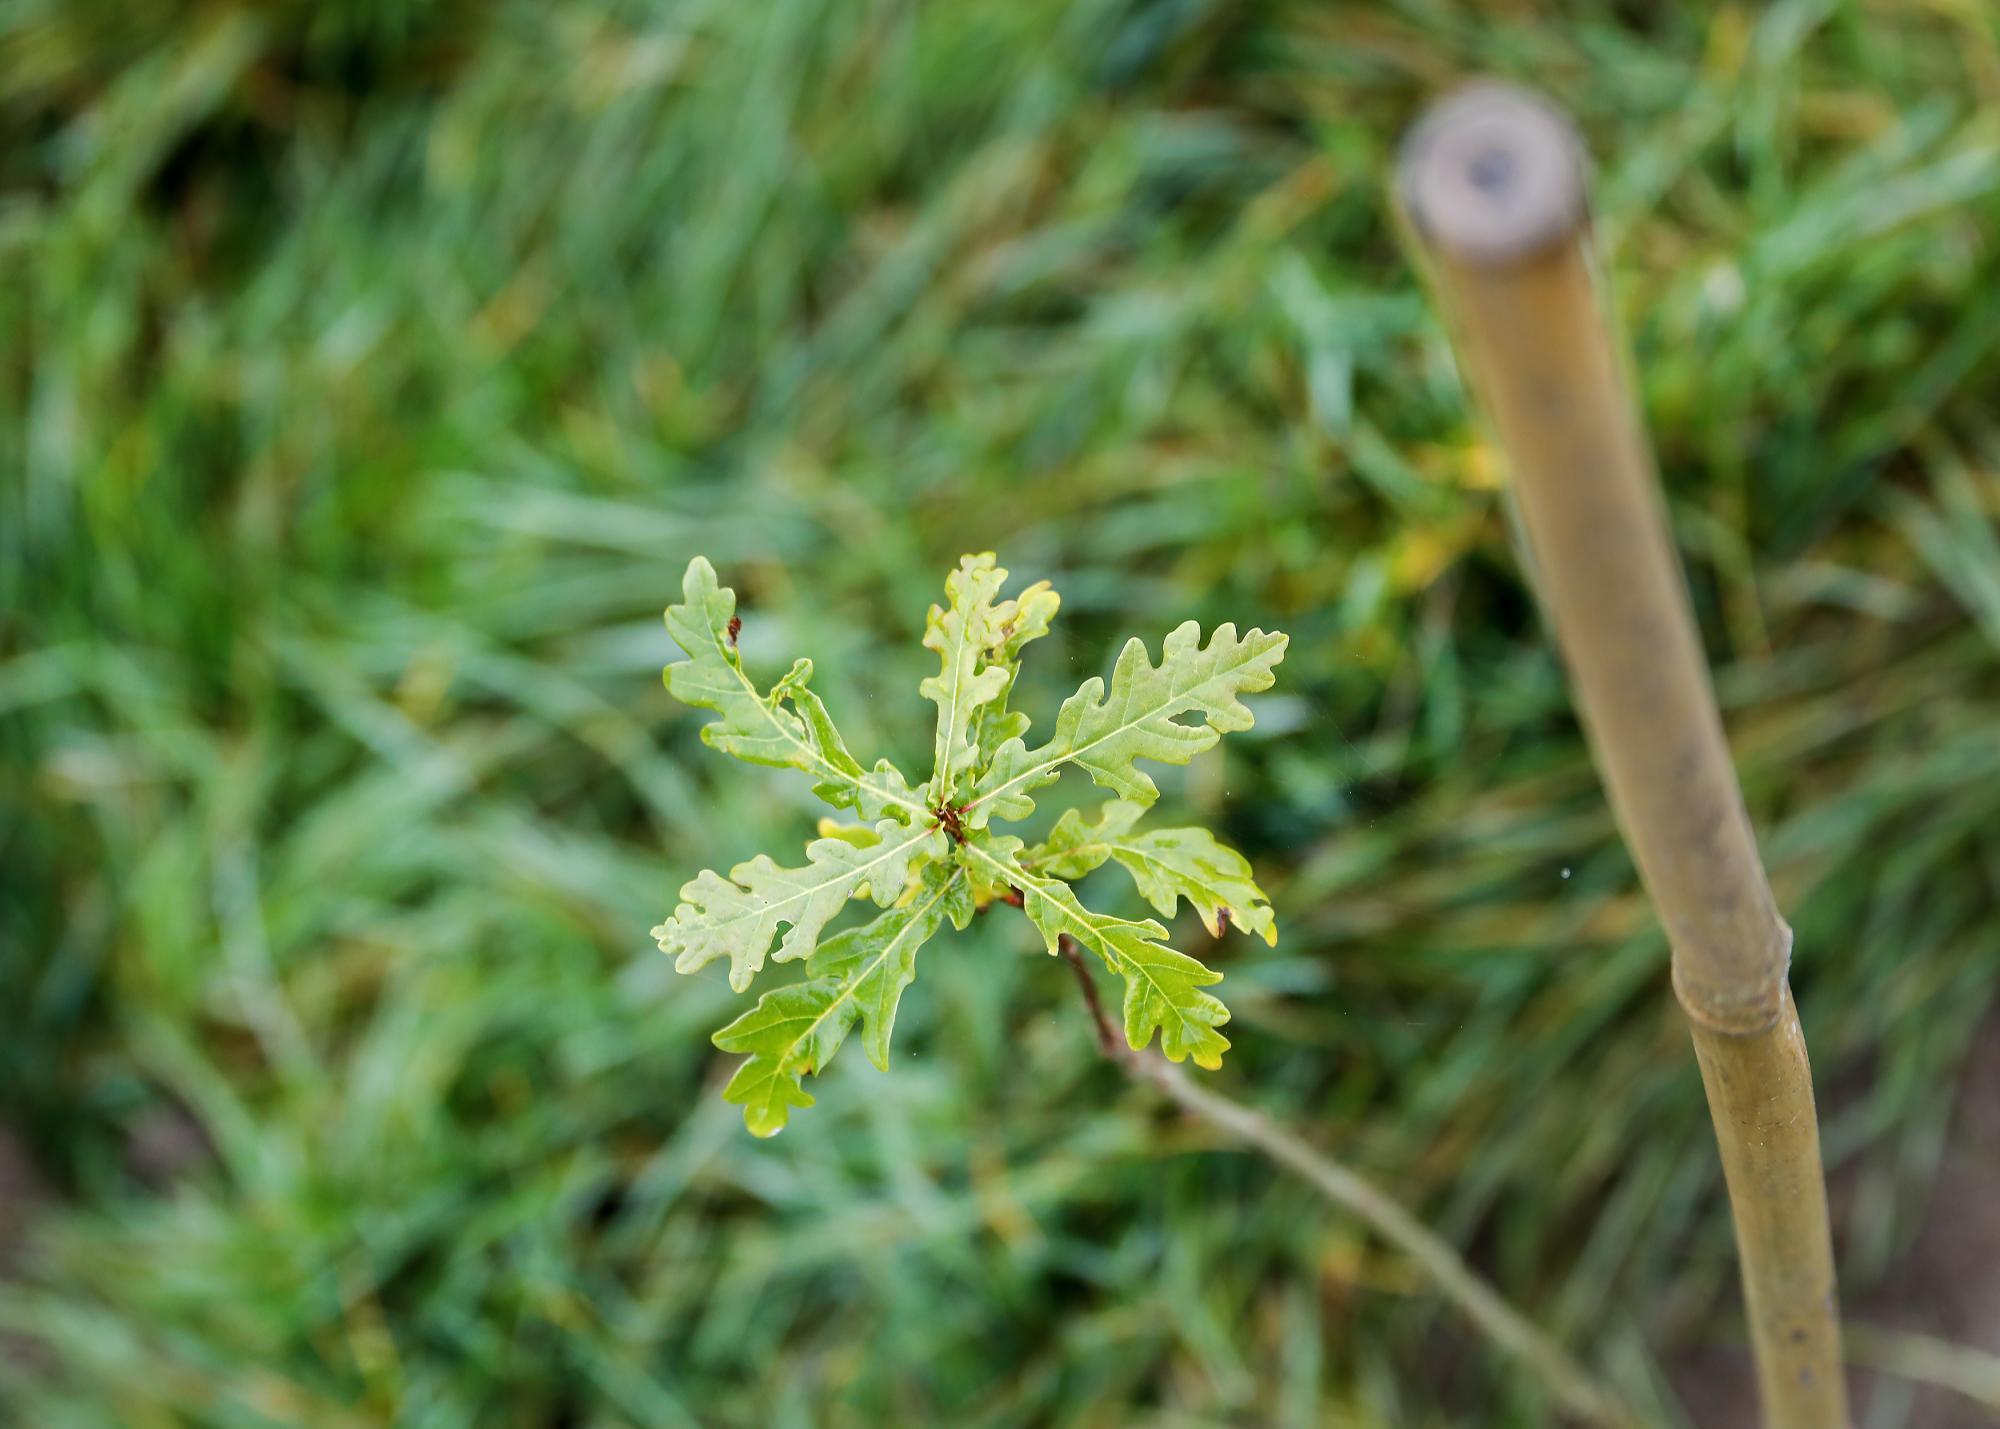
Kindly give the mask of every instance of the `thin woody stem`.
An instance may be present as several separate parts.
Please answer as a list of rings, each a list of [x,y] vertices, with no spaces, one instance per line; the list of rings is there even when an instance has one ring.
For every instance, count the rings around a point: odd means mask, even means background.
[[[1060,936],[1058,943],[1059,954],[1070,965],[1078,980],[1087,1010],[1093,1022],[1099,1050],[1109,1060],[1119,1064],[1125,1061],[1127,1053],[1105,1013],[1095,981],[1077,949],[1074,939],[1065,934]]]
[[[1102,1055],[1133,1080],[1154,1087],[1187,1112],[1299,1176],[1331,1202],[1358,1217],[1414,1261],[1495,1345],[1520,1359],[1564,1408],[1585,1422],[1624,1429],[1648,1423],[1510,1305],[1452,1247],[1372,1183],[1309,1146],[1306,1142],[1253,1108],[1201,1086],[1156,1053],[1130,1050],[1105,1012],[1094,979],[1071,939],[1064,935],[1057,950],[1075,973]]]

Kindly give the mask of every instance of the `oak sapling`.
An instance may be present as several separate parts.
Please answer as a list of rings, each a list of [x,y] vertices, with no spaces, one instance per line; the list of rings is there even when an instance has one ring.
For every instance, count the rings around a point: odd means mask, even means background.
[[[664,671],[670,693],[717,716],[701,730],[705,744],[748,761],[808,773],[818,796],[852,821],[823,820],[801,867],[784,867],[762,854],[722,874],[704,870],[681,888],[679,907],[653,934],[683,973],[727,958],[732,989],[745,992],[766,961],[806,961],[806,979],[771,991],[712,1038],[722,1050],[747,1054],[724,1093],[760,1137],[777,1133],[793,1109],[812,1105],[801,1079],[822,1071],[857,1022],[870,1060],[885,1069],[898,1001],[915,976],[917,951],[946,925],[963,930],[975,912],[998,903],[1022,909],[1054,955],[1068,938],[1124,979],[1123,1033],[1135,1051],[1158,1035],[1166,1058],[1216,1068],[1226,1048],[1227,1008],[1208,990],[1222,975],[1168,945],[1160,922],[1103,915],[1084,907],[1069,884],[1108,861],[1119,863],[1162,916],[1187,899],[1216,937],[1229,927],[1276,942],[1274,914],[1244,858],[1202,828],[1138,829],[1159,791],[1136,760],[1181,765],[1254,720],[1240,696],[1269,689],[1288,640],[1284,634],[1217,626],[1205,646],[1192,620],[1167,635],[1157,667],[1137,637],[1123,646],[1108,685],[1094,676],[1060,707],[1052,737],[1030,747],[1028,717],[1008,706],[1025,646],[1048,631],[1060,599],[1045,581],[1002,599],[1007,574],[991,553],[964,556],[945,582],[946,604],[930,608],[923,644],[940,656],[940,671],[918,687],[938,708],[931,778],[915,787],[886,759],[867,770],[853,757],[811,685],[812,662],[802,658],[766,692],[742,667],[735,597],[704,558],[693,560],[665,623],[688,657]],[[991,827],[1034,812],[1032,793],[1074,766],[1113,795],[1089,815],[1072,808],[1034,846]],[[822,939],[823,930],[850,900],[867,897],[884,910],[868,922]]]

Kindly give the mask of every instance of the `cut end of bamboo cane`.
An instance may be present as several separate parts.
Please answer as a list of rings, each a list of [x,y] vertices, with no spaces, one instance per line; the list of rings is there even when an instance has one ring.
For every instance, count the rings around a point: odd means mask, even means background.
[[[1405,142],[1399,165],[1401,198],[1408,215],[1426,242],[1463,262],[1500,266],[1526,259],[1572,238],[1586,219],[1585,151],[1570,121],[1550,104],[1525,90],[1484,81],[1453,94],[1429,109]]]

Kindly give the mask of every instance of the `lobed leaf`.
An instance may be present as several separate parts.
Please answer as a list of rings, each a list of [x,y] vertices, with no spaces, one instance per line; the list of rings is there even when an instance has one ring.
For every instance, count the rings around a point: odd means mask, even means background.
[[[669,606],[664,614],[668,631],[689,657],[664,669],[667,690],[685,704],[714,711],[720,716],[702,728],[702,739],[711,747],[753,763],[804,770],[815,778],[815,793],[837,808],[851,808],[870,821],[890,814],[908,824],[925,815],[924,801],[886,758],[867,772],[848,751],[817,695],[809,689],[812,662],[801,658],[768,694],[760,693],[745,671],[731,631],[736,609],[735,592],[718,584],[715,570],[704,557],[695,557],[683,575],[683,604]],[[788,698],[800,713],[784,707]]]
[[[946,581],[947,607],[930,607],[923,644],[941,656],[941,672],[920,682],[920,694],[938,704],[933,773],[927,797],[933,807],[957,804],[959,786],[972,777],[979,752],[971,736],[976,712],[1003,694],[1012,681],[1009,670],[987,662],[988,652],[1003,643],[994,615],[994,602],[1007,576],[992,553],[964,556]]]
[[[789,924],[774,959],[781,962],[810,956],[824,927],[854,895],[866,890],[878,905],[889,905],[901,895],[919,859],[939,859],[947,848],[944,835],[926,826],[911,827],[885,819],[876,825],[869,843],[858,843],[852,830],[808,844],[806,867],[785,869],[763,854],[733,868],[726,879],[707,869],[680,889],[681,902],[670,919],[652,930],[661,950],[674,956],[677,971],[691,973],[722,957],[729,958],[731,988],[740,993],[749,987],[781,925]]]
[[[1017,858],[1022,845],[1018,838],[975,833],[959,850],[959,858],[993,881],[1004,882],[1020,892],[1025,910],[1053,954],[1062,936],[1069,936],[1094,953],[1126,983],[1122,1017],[1127,1041],[1134,1050],[1143,1049],[1158,1030],[1162,1052],[1173,1062],[1190,1057],[1201,1067],[1215,1069],[1230,1043],[1217,1029],[1229,1020],[1228,1008],[1202,988],[1220,981],[1221,974],[1164,944],[1167,930],[1154,920],[1132,921],[1085,910],[1066,882],[1023,868]]]
[[[973,714],[972,739],[978,751],[977,769],[983,771],[999,748],[1010,739],[1024,738],[1031,724],[1027,714],[1009,710],[1008,705],[1018,675],[1022,649],[1030,642],[1048,633],[1061,599],[1046,580],[1025,588],[1018,596],[995,604],[991,621],[999,640],[984,656],[988,664],[1005,671],[1005,683],[997,695]]]
[[[1233,926],[1276,944],[1274,909],[1255,881],[1248,860],[1203,829],[1196,827],[1131,832],[1146,806],[1115,799],[1104,804],[1097,824],[1086,825],[1080,810],[1066,810],[1044,842],[1020,857],[1028,869],[1066,880],[1078,879],[1111,858],[1131,874],[1142,896],[1163,915],[1172,917],[1183,897],[1197,910],[1212,937],[1221,935],[1224,915]]]
[[[927,866],[914,897],[861,927],[840,933],[823,944],[808,963],[808,980],[763,994],[756,1006],[715,1034],[712,1042],[724,1051],[750,1054],[725,1088],[725,1100],[742,1106],[750,1132],[765,1138],[784,1128],[792,1109],[810,1106],[815,1099],[803,1089],[803,1076],[821,1072],[837,1052],[857,1019],[861,1023],[864,1050],[876,1066],[885,1070],[900,995],[914,979],[916,951],[936,933],[946,917],[960,930],[968,924],[974,908],[965,870],[941,861]]]
[[[1052,739],[1031,751],[1016,737],[1001,745],[967,803],[967,824],[983,828],[990,816],[1019,820],[1034,811],[1028,792],[1054,779],[1067,764],[1084,768],[1096,783],[1144,806],[1158,798],[1157,786],[1134,764],[1139,758],[1184,765],[1226,733],[1251,728],[1255,718],[1238,696],[1270,688],[1287,643],[1285,634],[1254,629],[1239,639],[1232,623],[1217,627],[1204,649],[1197,624],[1190,620],[1166,636],[1160,666],[1152,665],[1143,642],[1135,638],[1126,644],[1115,665],[1108,695],[1101,677],[1090,678],[1060,709]],[[1202,724],[1178,724],[1175,717],[1191,713],[1202,715]]]

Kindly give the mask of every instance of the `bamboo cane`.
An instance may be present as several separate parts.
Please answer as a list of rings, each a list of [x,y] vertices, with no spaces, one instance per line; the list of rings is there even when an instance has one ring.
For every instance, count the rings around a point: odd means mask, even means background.
[[[1485,84],[1442,102],[1413,131],[1401,159],[1401,196],[1470,377],[1508,455],[1537,582],[1553,621],[1591,747],[1622,831],[1671,942],[1673,988],[1689,1020],[1732,1205],[1763,1418],[1772,1429],[1837,1429],[1847,1423],[1832,1257],[1810,1071],[1787,979],[1792,934],[1775,909],[1737,783],[1636,410],[1593,276],[1582,149],[1567,120],[1528,94]]]

